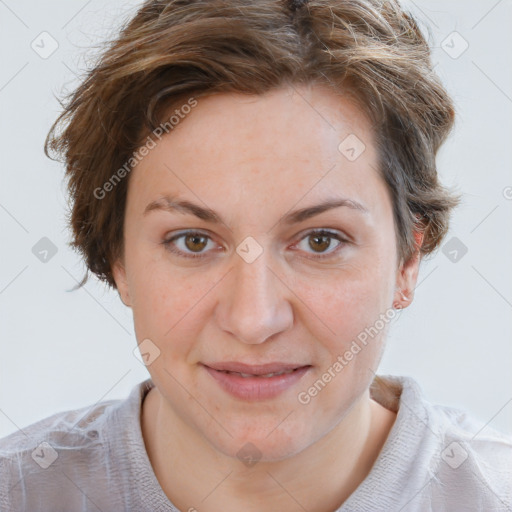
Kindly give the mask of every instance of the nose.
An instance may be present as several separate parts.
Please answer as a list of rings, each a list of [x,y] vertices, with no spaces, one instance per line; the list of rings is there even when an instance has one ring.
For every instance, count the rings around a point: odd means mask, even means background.
[[[287,330],[293,325],[293,311],[289,300],[291,293],[282,280],[272,268],[271,259],[265,250],[255,261],[248,263],[236,254],[234,256],[234,266],[224,282],[216,312],[217,321],[221,329],[235,337],[240,341],[247,344],[261,344],[271,337]]]

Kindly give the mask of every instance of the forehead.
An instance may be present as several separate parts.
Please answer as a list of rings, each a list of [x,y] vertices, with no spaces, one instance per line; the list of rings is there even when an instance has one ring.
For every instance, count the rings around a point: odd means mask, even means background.
[[[237,93],[220,93],[198,98],[196,106],[188,114],[177,116],[172,114],[180,110],[180,103],[175,103],[164,116],[164,120],[173,117],[177,123],[172,132],[175,138],[180,140],[181,145],[190,135],[201,138],[201,146],[195,149],[208,148],[209,152],[221,146],[220,136],[229,132],[231,136],[235,136],[238,143],[256,141],[265,149],[278,154],[280,146],[287,150],[294,141],[301,141],[307,143],[307,150],[312,146],[321,151],[326,144],[332,143],[337,147],[340,141],[350,134],[357,134],[368,146],[373,144],[372,124],[365,114],[352,97],[344,94],[337,94],[325,85],[309,85],[307,86],[288,86],[272,90],[260,96],[248,95]],[[322,138],[324,142],[320,147],[317,143],[317,138]],[[252,145],[254,152],[261,148]],[[186,101],[182,99],[183,109]]]
[[[281,88],[257,97],[231,93],[217,94],[198,98],[196,106],[175,119],[179,121],[134,168],[130,181],[131,194],[139,202],[157,199],[159,194],[180,192],[206,199],[213,199],[221,193],[224,197],[247,205],[252,201],[279,197],[284,206],[291,206],[307,194],[313,200],[333,191],[371,204],[380,201],[384,185],[378,173],[378,162],[371,123],[354,101],[321,86]],[[174,106],[168,113],[169,119],[179,107]]]

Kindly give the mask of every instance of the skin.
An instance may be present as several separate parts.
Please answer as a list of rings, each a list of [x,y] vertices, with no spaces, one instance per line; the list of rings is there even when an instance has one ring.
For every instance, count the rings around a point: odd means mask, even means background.
[[[382,355],[387,329],[381,330],[307,405],[299,403],[297,394],[308,389],[347,350],[360,333],[396,304],[405,307],[411,302],[418,273],[419,255],[404,263],[398,261],[391,197],[380,175],[371,124],[355,104],[323,86],[278,89],[261,96],[222,94],[199,98],[197,107],[134,168],[130,177],[124,228],[125,252],[112,271],[123,303],[132,308],[137,341],[149,338],[161,353],[147,368],[155,385],[144,400],[141,423],[148,455],[162,489],[180,510],[217,511],[330,511],[338,508],[366,477],[376,459],[397,415],[371,399],[368,391]],[[199,363],[239,360],[251,364],[279,361],[313,365],[300,383],[273,399],[251,402],[236,399],[222,390]],[[155,210],[143,215],[146,205],[166,194],[185,199],[218,212],[225,223],[215,224],[185,213]],[[346,207],[334,208],[291,226],[279,222],[286,213],[341,196],[363,203],[368,213]],[[337,146],[350,134],[355,134],[367,147],[355,161],[349,161]],[[162,242],[187,229],[198,230],[209,238],[181,237],[173,246],[187,255],[205,254],[204,258],[192,259],[172,253]],[[264,251],[250,264],[237,254],[236,247],[250,235]],[[249,442],[256,446],[262,458],[249,468],[239,460],[236,453]],[[330,246],[309,233],[314,229],[328,229],[348,241],[341,245],[335,237],[326,239]]]

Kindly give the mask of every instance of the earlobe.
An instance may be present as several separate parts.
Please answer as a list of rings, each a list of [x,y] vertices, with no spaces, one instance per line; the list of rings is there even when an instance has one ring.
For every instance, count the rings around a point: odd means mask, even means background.
[[[421,260],[421,254],[420,250],[423,240],[423,233],[417,231],[414,233],[416,244],[416,251],[407,262],[402,263],[397,273],[397,278],[393,306],[396,309],[402,309],[410,305],[414,297],[414,292],[416,285],[419,272],[419,267]]]
[[[403,290],[396,288],[395,293],[395,299],[393,303],[393,308],[398,310],[408,306],[410,302],[410,301],[408,296],[404,294]],[[396,293],[400,294],[399,295],[399,299],[396,299]]]
[[[128,285],[126,276],[126,272],[123,262],[117,261],[112,267],[112,274],[121,300],[126,307],[131,307],[131,302],[129,294]]]

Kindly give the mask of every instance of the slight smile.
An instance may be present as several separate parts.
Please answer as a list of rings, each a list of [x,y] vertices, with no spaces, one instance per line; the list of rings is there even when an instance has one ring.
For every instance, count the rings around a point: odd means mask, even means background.
[[[258,401],[274,398],[298,383],[302,378],[312,367],[311,365],[283,363],[279,362],[260,365],[249,365],[237,362],[221,362],[215,363],[201,364],[223,390],[234,397],[243,400]]]

